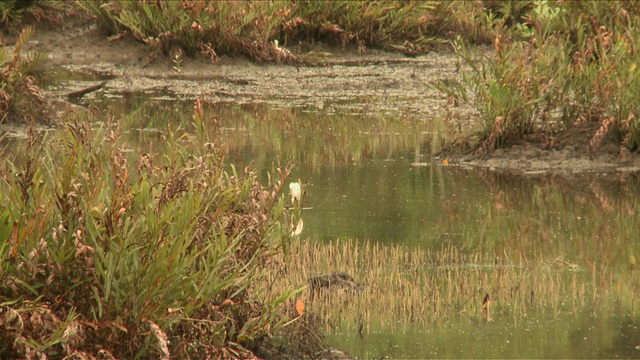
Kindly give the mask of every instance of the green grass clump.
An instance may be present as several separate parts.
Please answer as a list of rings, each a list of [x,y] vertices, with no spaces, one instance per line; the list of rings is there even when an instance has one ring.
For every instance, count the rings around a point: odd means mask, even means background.
[[[57,16],[57,12],[64,9],[65,5],[65,1],[57,0],[31,0],[27,1],[23,0],[6,0],[0,3],[0,27],[15,30],[16,26],[22,23],[24,17],[31,17],[38,20],[53,21]]]
[[[279,177],[265,186],[258,183],[252,170],[226,172],[227,165],[215,146],[203,136],[193,137],[181,131],[170,131],[165,138],[167,145],[163,153],[155,156],[130,152],[120,141],[117,126],[94,130],[88,122],[75,119],[66,123],[60,135],[38,137],[31,128],[25,146],[0,164],[0,326],[0,358],[66,357],[97,358],[247,358],[291,319],[280,306],[298,291],[290,288],[277,294],[256,286],[276,265],[271,256],[282,252],[288,238],[282,189],[289,169],[281,171]]]
[[[494,43],[495,53],[480,58],[460,38],[453,46],[470,69],[463,76],[463,85],[440,82],[435,86],[455,99],[474,103],[482,118],[484,129],[479,138],[479,153],[489,153],[513,140],[521,139],[531,134],[553,135],[576,126],[582,126],[590,150],[594,153],[608,134],[622,146],[634,152],[640,145],[639,117],[640,109],[637,101],[640,72],[638,68],[638,31],[640,7],[630,2],[548,2],[538,1],[523,16],[524,21],[515,25],[513,32],[498,35]]]
[[[289,0],[276,2],[254,1],[166,1],[144,2],[118,1],[75,2],[78,6],[96,18],[113,35],[128,29],[137,38],[160,49],[167,55],[172,48],[180,48],[190,56],[200,51],[214,57],[219,53],[247,56],[256,61],[272,61],[288,63],[312,63],[313,56],[294,55],[275,44],[275,39],[288,48],[318,42],[343,45],[355,44],[361,51],[368,47],[402,52],[408,55],[423,54],[457,34],[475,43],[489,43],[495,38],[495,34],[512,32],[508,28],[522,23],[527,12],[533,5],[534,1],[510,2],[488,1],[411,1],[389,0],[380,2],[362,1],[323,1]]]
[[[344,46],[349,43],[355,43],[360,47],[368,46],[390,50],[399,50],[409,54],[424,53],[436,43],[442,42],[435,37],[429,26],[434,23],[435,13],[438,3],[434,1],[415,2],[389,1],[381,3],[373,2],[333,1],[292,1],[294,15],[298,21],[297,27],[287,27],[285,33],[299,41],[311,39],[333,41],[337,40]]]
[[[280,51],[273,43],[285,22],[292,20],[291,12],[286,3],[256,1],[252,2],[238,1],[223,2],[213,1],[164,1],[146,2],[112,1],[107,3],[101,2],[76,2],[78,6],[97,18],[113,34],[127,29],[138,39],[159,49],[167,55],[174,49],[179,49],[191,57],[200,51],[213,58],[219,53],[227,53],[245,55],[257,61],[277,61],[286,62],[295,58],[291,55]]]
[[[76,2],[78,6],[93,16],[113,34],[128,30],[139,40],[152,45],[168,54],[175,48],[182,49],[189,56],[202,52],[214,58],[219,54],[244,55],[259,62],[312,63],[310,56],[296,55],[279,46],[294,47],[301,43],[312,43],[319,41],[340,45],[355,44],[362,50],[367,47],[372,47],[403,52],[410,55],[425,53],[457,29],[457,24],[472,27],[480,17],[486,17],[489,10],[482,4],[473,4],[430,1],[425,2],[403,1],[367,2],[341,1],[291,1],[274,2],[256,1],[180,1],[131,2],[127,1],[89,2]],[[474,40],[487,38],[490,31],[475,27]]]

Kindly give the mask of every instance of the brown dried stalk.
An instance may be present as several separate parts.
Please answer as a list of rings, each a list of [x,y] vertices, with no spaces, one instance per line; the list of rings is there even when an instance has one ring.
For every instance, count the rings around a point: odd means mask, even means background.
[[[592,155],[594,151],[598,149],[602,141],[609,131],[611,125],[615,122],[615,118],[612,116],[607,119],[603,120],[600,127],[596,132],[590,141],[589,146],[590,152]]]

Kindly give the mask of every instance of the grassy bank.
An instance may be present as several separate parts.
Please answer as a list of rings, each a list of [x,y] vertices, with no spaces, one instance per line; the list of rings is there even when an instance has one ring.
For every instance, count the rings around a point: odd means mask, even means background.
[[[112,35],[128,31],[141,41],[160,49],[167,55],[172,48],[179,48],[191,56],[199,51],[215,58],[216,54],[245,55],[257,61],[300,62],[312,63],[317,53],[304,55],[305,48],[316,43],[344,46],[353,45],[360,51],[372,48],[403,52],[408,55],[424,54],[458,35],[474,43],[491,43],[498,34],[514,33],[508,28],[520,26],[535,2],[461,1],[408,1],[390,0],[382,2],[360,1],[322,1],[292,0],[272,2],[250,1],[231,1],[133,2],[117,1],[76,2],[75,5],[92,15]],[[295,55],[283,48],[294,50]]]
[[[640,128],[634,90],[640,81],[637,65],[637,35],[639,7],[634,2],[562,2],[544,1],[498,2],[494,1],[362,2],[341,1],[223,2],[160,1],[156,2],[98,1],[67,4],[89,13],[113,36],[129,33],[142,42],[170,57],[174,68],[179,69],[184,56],[203,54],[214,60],[221,54],[246,56],[258,62],[318,65],[329,55],[313,46],[319,43],[345,47],[350,46],[362,52],[369,48],[399,51],[411,56],[425,53],[443,44],[450,43],[466,65],[460,84],[447,78],[433,84],[456,104],[468,102],[477,108],[484,129],[473,137],[470,147],[479,154],[490,154],[496,149],[524,139],[537,142],[544,147],[564,146],[562,134],[579,141],[591,153],[599,152],[601,144],[613,143],[620,148],[620,156],[622,160],[640,147]],[[5,103],[23,93],[7,79]],[[5,19],[17,18],[27,10],[14,5],[5,11]],[[493,44],[494,51],[485,56],[473,50],[477,44]],[[45,16],[41,1],[39,11],[30,11]],[[25,77],[20,83],[31,84]],[[5,71],[15,72],[15,66]]]
[[[289,170],[283,167],[266,186],[258,183],[252,169],[226,172],[227,164],[214,144],[204,136],[192,136],[180,130],[169,132],[165,139],[168,145],[160,154],[137,154],[130,152],[119,138],[118,126],[103,118],[84,119],[76,116],[66,121],[62,131],[41,137],[30,131],[26,142],[17,144],[0,169],[0,294],[0,358],[54,358],[67,357],[94,358],[250,358],[288,323],[295,319],[282,304],[299,291],[291,288],[279,293],[257,285],[270,273],[279,269],[272,257],[283,251],[290,232],[281,191]],[[105,128],[91,128],[90,121],[107,121]],[[200,121],[201,112],[196,111],[195,124]]]
[[[619,147],[620,160],[625,160],[629,152],[636,152],[640,145],[640,108],[635,100],[640,77],[638,66],[638,17],[640,6],[633,2],[563,2],[531,1],[521,23],[507,28],[512,31],[497,33],[493,43],[494,52],[487,56],[480,56],[469,43],[460,38],[453,42],[454,48],[469,70],[464,72],[462,84],[442,81],[435,85],[454,101],[472,103],[480,114],[484,130],[475,137],[473,148],[480,154],[490,154],[497,148],[525,139],[539,142],[543,147],[550,148],[567,145],[567,137],[585,152],[595,154],[603,143],[611,143]]]
[[[415,54],[427,52],[431,45],[442,41],[437,38],[433,20],[437,17],[438,2],[414,2],[392,1],[381,4],[366,2],[336,1],[292,1],[270,2],[255,1],[203,2],[144,2],[110,1],[106,2],[76,2],[78,6],[94,16],[113,35],[127,30],[141,41],[151,45],[174,57],[182,56],[182,52],[189,56],[202,52],[215,59],[218,54],[243,55],[260,62],[299,63],[315,63],[318,54],[293,53],[286,48],[296,48],[303,43],[309,45],[318,41],[345,46],[352,43],[362,50],[369,46]]]

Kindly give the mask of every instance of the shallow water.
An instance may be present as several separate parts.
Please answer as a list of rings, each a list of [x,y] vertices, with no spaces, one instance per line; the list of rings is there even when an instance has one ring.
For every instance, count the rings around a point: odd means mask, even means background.
[[[523,318],[498,313],[490,323],[461,316],[439,321],[428,326],[413,326],[390,321],[367,325],[361,337],[355,327],[336,328],[328,340],[357,357],[420,358],[640,358],[640,281],[637,272],[640,244],[638,207],[640,181],[635,174],[577,174],[570,178],[543,176],[523,178],[454,166],[432,157],[449,127],[437,119],[421,119],[369,112],[363,103],[326,104],[322,109],[311,107],[289,108],[259,103],[255,104],[211,104],[207,106],[207,129],[216,135],[229,160],[238,168],[254,164],[264,179],[276,164],[295,163],[290,181],[301,180],[305,188],[303,241],[324,242],[336,239],[364,239],[385,244],[405,244],[434,250],[449,244],[464,253],[495,254],[496,258],[542,257],[551,264],[559,260],[581,274],[586,286],[611,295],[577,305],[567,305],[553,312],[527,313]],[[161,139],[169,127],[189,126],[193,102],[177,103],[166,93],[124,94],[90,100],[95,105],[106,108],[118,118],[123,117],[122,127],[133,149],[154,154],[162,145]],[[487,263],[466,266],[493,266]]]
[[[403,332],[390,333],[384,330],[371,332],[362,339],[356,337],[340,334],[336,336],[343,338],[341,342],[352,355],[362,358],[499,358],[503,359],[530,358],[637,358],[639,350],[635,348],[640,331],[638,324],[630,319],[613,315],[609,317],[595,317],[590,314],[576,314],[559,319],[538,317],[516,324],[512,322],[478,323],[455,321],[429,329],[421,330],[410,329]]]

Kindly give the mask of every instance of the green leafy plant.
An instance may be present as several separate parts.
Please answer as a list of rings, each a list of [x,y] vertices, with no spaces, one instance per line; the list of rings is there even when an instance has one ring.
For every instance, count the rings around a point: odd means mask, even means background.
[[[223,156],[205,136],[193,137],[180,130],[168,133],[166,151],[158,156],[129,154],[120,141],[117,126],[94,130],[84,121],[74,119],[65,123],[62,134],[38,138],[31,128],[26,147],[20,156],[3,163],[1,188],[4,198],[0,207],[0,323],[4,328],[0,353],[4,357],[64,356],[133,358],[206,357],[247,357],[274,333],[291,321],[281,305],[300,290],[290,289],[276,294],[256,286],[273,268],[272,256],[282,251],[289,238],[290,231],[284,220],[284,198],[280,193],[290,169],[281,169],[278,179],[262,187],[251,169],[227,172]]]
[[[625,2],[552,3],[536,1],[527,14],[521,17],[527,20],[517,27],[521,40],[498,35],[493,44],[494,52],[480,58],[471,47],[460,38],[452,44],[467,67],[460,84],[456,82],[440,81],[432,85],[457,102],[473,102],[481,117],[484,127],[478,138],[478,152],[487,154],[513,140],[520,140],[535,135],[549,146],[553,146],[553,136],[576,127],[583,129],[577,136],[585,138],[589,151],[595,152],[607,135],[628,150],[635,151],[639,147],[638,118],[640,108],[632,100],[637,94],[634,90],[640,81],[637,68],[638,58],[636,51],[639,7]]]
[[[33,0],[29,1],[13,0],[7,0],[0,3],[0,27],[13,29],[20,24],[25,16],[30,16],[39,21],[43,20],[48,21],[54,21],[56,18],[58,13],[65,8],[65,1],[55,0]]]
[[[279,2],[245,1],[218,2],[170,1],[144,2],[111,1],[77,4],[84,10],[95,17],[113,33],[128,29],[138,39],[153,46],[168,55],[173,47],[182,48],[189,57],[200,51],[214,58],[220,53],[246,56],[259,62],[312,63],[311,56],[295,54],[279,45],[291,46],[304,42],[326,41],[346,44],[355,43],[362,50],[367,46],[403,52],[410,55],[425,53],[435,45],[442,43],[438,30],[437,10],[442,4],[438,2],[389,1],[382,4],[363,2],[337,1],[289,1]]]
[[[294,28],[287,28],[286,34],[298,39],[306,38],[336,40],[340,41],[343,46],[350,43],[355,43],[360,47],[370,46],[390,50],[397,50],[410,54],[424,53],[434,45],[442,42],[430,30],[438,3],[433,1],[421,2],[412,2],[390,1],[384,3],[341,1],[297,1],[292,3],[294,12],[297,17],[299,25]]]

